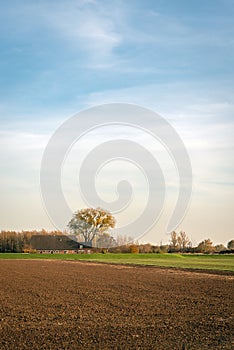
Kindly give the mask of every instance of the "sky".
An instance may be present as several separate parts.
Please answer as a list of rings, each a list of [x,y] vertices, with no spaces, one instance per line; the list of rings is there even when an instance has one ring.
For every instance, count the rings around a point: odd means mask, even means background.
[[[169,122],[183,140],[191,161],[193,174],[193,192],[189,207],[183,220],[176,229],[185,231],[195,244],[206,238],[211,238],[214,243],[226,243],[233,238],[234,170],[233,150],[234,146],[234,0],[224,0],[188,1],[184,0],[124,1],[87,0],[65,1],[42,0],[37,2],[12,0],[11,2],[1,1],[0,26],[1,55],[0,64],[0,229],[14,230],[31,229],[54,229],[41,198],[40,181],[40,168],[44,150],[54,132],[69,118],[78,112],[97,105],[116,102],[135,104],[153,110]],[[161,145],[134,128],[107,127],[86,134],[71,150],[64,163],[61,180],[66,200],[73,211],[86,206],[78,190],[77,177],[82,160],[93,148],[104,141],[120,137],[134,140],[148,148],[153,153],[160,148],[156,156],[163,170],[167,185],[167,195],[164,209],[157,225],[142,238],[141,242],[165,243],[170,239],[165,227],[178,194],[178,178],[169,154]],[[130,163],[117,160],[102,167],[96,177],[97,192],[107,201],[116,195],[112,186],[122,179],[122,169],[136,191],[130,206],[116,215],[119,226],[124,225],[138,216],[147,201],[147,184],[142,173]]]

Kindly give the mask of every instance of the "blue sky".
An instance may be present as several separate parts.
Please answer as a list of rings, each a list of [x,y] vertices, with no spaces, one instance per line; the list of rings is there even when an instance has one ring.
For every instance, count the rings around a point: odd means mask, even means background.
[[[0,24],[1,56],[0,61],[0,109],[1,137],[0,141],[1,177],[0,189],[2,198],[0,224],[2,229],[52,228],[41,203],[39,184],[40,163],[44,149],[50,137],[57,127],[70,116],[84,108],[107,102],[130,102],[150,108],[165,117],[177,131],[185,143],[191,158],[194,174],[194,193],[190,208],[181,226],[195,241],[208,236],[216,242],[226,242],[233,237],[233,145],[234,97],[233,69],[234,55],[234,0],[185,1],[181,0],[131,1],[98,1],[93,0],[61,1],[14,1],[1,3]],[[167,240],[162,223],[157,229],[157,238],[153,232],[144,238],[148,241]],[[67,166],[67,174],[72,171],[71,162]]]

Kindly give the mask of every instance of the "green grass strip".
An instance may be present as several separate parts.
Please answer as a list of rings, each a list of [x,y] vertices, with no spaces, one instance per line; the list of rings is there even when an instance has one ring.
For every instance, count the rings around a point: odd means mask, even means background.
[[[152,253],[146,254],[117,254],[111,253],[103,254],[99,253],[89,254],[40,254],[32,253],[34,254],[20,253],[0,253],[0,259],[42,259],[65,260],[74,260],[91,261],[120,264],[135,264],[152,266],[181,268],[224,271],[234,271],[234,255],[215,255],[171,254],[156,254]]]

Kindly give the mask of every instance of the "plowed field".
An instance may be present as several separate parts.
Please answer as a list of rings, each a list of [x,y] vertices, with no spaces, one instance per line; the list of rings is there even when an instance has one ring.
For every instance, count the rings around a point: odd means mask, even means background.
[[[171,350],[194,349],[198,350],[213,349],[233,349],[233,320],[234,300],[233,275],[222,275],[148,267],[122,266],[81,262],[38,260],[0,260],[0,350],[43,349],[109,349],[140,349]]]

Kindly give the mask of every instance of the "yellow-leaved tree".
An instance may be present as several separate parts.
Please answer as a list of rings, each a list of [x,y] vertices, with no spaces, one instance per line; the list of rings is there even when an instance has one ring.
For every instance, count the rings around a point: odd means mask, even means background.
[[[95,237],[100,237],[103,233],[107,233],[109,229],[115,227],[116,221],[113,215],[108,211],[101,208],[88,208],[82,209],[74,213],[72,218],[68,224],[68,226],[72,233],[83,238],[85,244],[92,247],[92,243]]]

